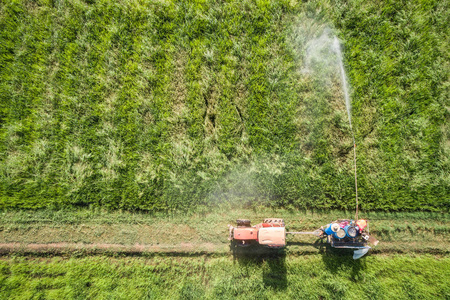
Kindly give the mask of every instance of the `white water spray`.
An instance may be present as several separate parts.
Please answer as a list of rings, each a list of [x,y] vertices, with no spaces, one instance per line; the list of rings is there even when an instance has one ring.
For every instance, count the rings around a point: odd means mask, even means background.
[[[337,61],[339,66],[341,78],[343,93],[344,91],[345,102],[347,110],[349,121],[350,128],[353,140],[354,146],[354,164],[355,184],[356,208],[355,219],[358,220],[358,200],[357,177],[356,153],[356,143],[352,127],[351,116],[351,107],[350,96],[349,96],[347,80],[344,67],[340,44],[338,39],[335,35],[333,42],[333,49],[337,56]]]
[[[354,144],[355,144],[355,140],[352,128],[351,115],[351,105],[347,80],[343,63],[343,61],[340,44],[338,39],[335,35],[332,46],[337,56],[337,61],[340,71],[342,86],[342,87],[344,94],[346,107],[348,115],[349,122],[350,128],[352,135]]]
[[[353,140],[354,138],[352,127],[351,112],[351,103],[348,84],[343,61],[343,57],[339,40],[332,32],[331,28],[324,28],[321,34],[312,39],[307,42],[305,52],[305,64],[302,72],[306,74],[312,74],[318,78],[325,84],[331,84],[332,78],[338,74],[341,80],[343,93],[351,131]]]
[[[356,212],[355,219],[358,219],[358,194],[357,183],[356,148],[356,142],[352,126],[351,113],[351,101],[349,93],[349,89],[343,61],[343,57],[340,43],[337,37],[333,34],[331,29],[325,28],[320,35],[315,35],[317,36],[307,42],[306,47],[305,65],[302,72],[306,74],[314,73],[323,83],[327,84],[336,72],[340,75],[342,89],[344,96],[346,108],[348,116],[349,124],[354,146],[354,166],[355,184],[356,206]]]

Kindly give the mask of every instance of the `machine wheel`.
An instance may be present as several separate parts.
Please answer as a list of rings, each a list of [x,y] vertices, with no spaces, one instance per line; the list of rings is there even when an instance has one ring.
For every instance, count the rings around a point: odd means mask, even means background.
[[[250,227],[251,225],[251,221],[247,219],[238,219],[236,220],[237,226]]]

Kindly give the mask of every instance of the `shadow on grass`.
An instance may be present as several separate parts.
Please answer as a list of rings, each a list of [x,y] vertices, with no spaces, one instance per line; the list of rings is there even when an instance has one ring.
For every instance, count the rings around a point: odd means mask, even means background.
[[[234,260],[244,268],[252,266],[262,267],[263,271],[263,282],[265,286],[278,290],[286,290],[287,284],[286,249],[273,249],[262,247],[258,245],[252,245],[245,247],[241,247],[231,244],[230,246]],[[353,281],[357,281],[360,276],[366,267],[364,257],[357,260],[353,260],[353,249],[339,249],[333,248],[325,242],[319,239],[313,243],[295,242],[288,243],[289,245],[308,246],[312,246],[318,249],[325,267],[331,274],[337,274],[343,269],[349,270],[349,274]]]
[[[239,247],[233,244],[230,247],[232,251],[234,260],[238,262],[243,268],[254,266],[262,267],[263,271],[263,282],[265,287],[277,290],[285,290],[287,287],[287,281],[286,254],[285,249],[275,249],[265,248],[258,245],[253,245],[245,247]]]
[[[353,258],[354,249],[346,249],[334,248],[323,240],[318,238],[314,243],[296,243],[299,245],[309,245],[314,247],[318,249],[323,261],[325,266],[330,272],[334,274],[343,268],[347,268],[351,267],[351,278],[355,280],[364,270],[366,266],[364,257],[371,254],[367,254],[363,257],[355,260]]]

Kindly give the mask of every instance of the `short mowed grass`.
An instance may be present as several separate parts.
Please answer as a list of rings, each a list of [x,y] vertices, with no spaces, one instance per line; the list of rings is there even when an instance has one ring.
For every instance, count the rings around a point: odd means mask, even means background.
[[[28,244],[74,243],[93,244],[117,244],[129,247],[136,245],[159,246],[164,248],[146,251],[191,251],[195,249],[212,253],[230,254],[228,236],[228,224],[235,225],[236,219],[250,219],[253,225],[261,222],[266,218],[271,217],[284,218],[288,231],[313,231],[337,219],[354,217],[354,211],[307,211],[279,209],[275,210],[262,207],[255,209],[234,209],[230,207],[195,213],[160,213],[152,214],[88,209],[70,210],[20,210],[4,211],[0,213],[0,243],[19,243],[24,246]],[[369,219],[370,233],[381,242],[372,251],[376,253],[427,253],[445,255],[450,254],[450,216],[444,213],[422,212],[404,213],[360,212],[359,217]],[[288,236],[288,248],[291,253],[319,252],[322,247],[314,247],[317,237],[302,236]],[[189,250],[182,247],[189,243]]]
[[[0,299],[275,299],[448,299],[450,295],[450,261],[448,257],[439,259],[429,256],[396,256],[366,257],[355,262],[350,257],[330,256],[325,254],[305,257],[276,256],[235,258],[223,257],[102,257],[68,258],[37,258],[9,257],[0,259]]]

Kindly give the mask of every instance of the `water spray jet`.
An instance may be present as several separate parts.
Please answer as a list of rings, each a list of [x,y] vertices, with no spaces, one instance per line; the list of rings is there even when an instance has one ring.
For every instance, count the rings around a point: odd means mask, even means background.
[[[342,87],[344,94],[345,101],[349,122],[350,129],[352,136],[353,142],[354,162],[355,186],[356,206],[355,219],[358,220],[358,200],[357,179],[357,175],[356,152],[356,143],[354,133],[352,128],[351,113],[351,103],[350,99],[348,86],[347,79],[343,63],[343,58],[342,56],[340,43],[336,35],[333,40],[333,49],[337,56],[337,62],[339,66]]]

